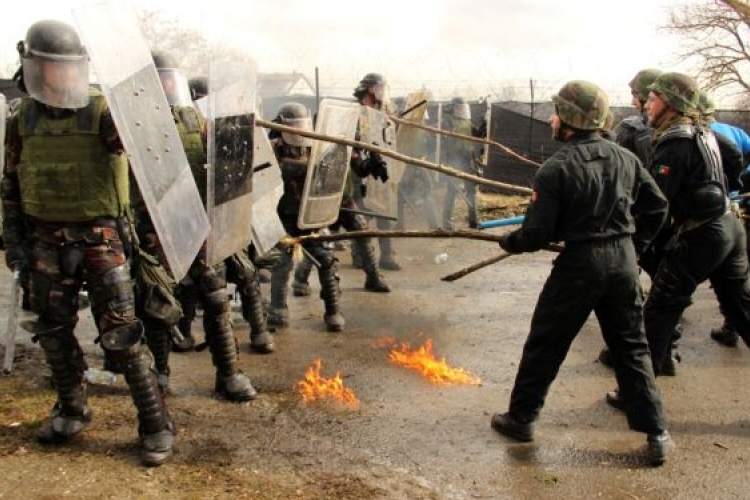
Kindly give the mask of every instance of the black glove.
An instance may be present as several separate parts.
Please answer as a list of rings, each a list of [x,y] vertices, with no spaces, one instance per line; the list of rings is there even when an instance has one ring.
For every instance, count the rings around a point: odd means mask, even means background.
[[[21,269],[21,268],[25,267],[27,261],[25,253],[23,247],[20,245],[12,245],[6,244],[5,253],[5,258],[7,267],[11,270]]]
[[[372,177],[376,179],[380,179],[384,183],[388,180],[389,176],[388,175],[387,164],[379,154],[372,154],[366,161],[367,170]]]
[[[513,233],[509,233],[502,236],[498,243],[500,247],[504,250],[509,253],[519,253],[513,248],[512,241],[511,237]]]

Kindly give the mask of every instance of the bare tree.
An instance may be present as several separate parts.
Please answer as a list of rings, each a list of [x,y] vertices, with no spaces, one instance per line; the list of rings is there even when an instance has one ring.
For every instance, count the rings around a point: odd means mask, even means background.
[[[681,60],[697,62],[699,69],[696,77],[704,88],[714,90],[721,88],[737,95],[750,94],[750,53],[749,49],[750,37],[750,3],[746,0],[711,0],[704,3],[689,4],[673,8],[669,22],[664,28],[681,36],[684,40],[683,48],[679,56]]]
[[[207,58],[209,51],[209,44],[203,33],[198,30],[183,26],[177,20],[165,18],[162,14],[151,11],[143,11],[139,16],[141,29],[147,42],[152,49],[166,52],[175,58],[183,73],[189,76],[204,75],[208,74]]]

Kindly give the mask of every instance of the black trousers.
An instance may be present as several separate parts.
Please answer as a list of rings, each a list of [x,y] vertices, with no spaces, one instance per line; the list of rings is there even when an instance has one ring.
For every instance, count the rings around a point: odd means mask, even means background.
[[[645,325],[649,343],[655,363],[663,362],[669,351],[670,336],[683,312],[692,302],[692,295],[699,284],[709,280],[724,315],[749,347],[750,345],[750,284],[748,280],[748,262],[745,231],[741,223],[733,213],[727,213],[714,221],[682,234],[673,246],[667,249],[662,259],[652,285],[644,310]]]
[[[615,360],[615,375],[623,396],[628,403],[626,411],[629,426],[634,430],[647,433],[657,433],[667,429],[661,399],[656,385],[643,323],[643,296],[638,274],[635,251],[630,237],[569,244],[556,260],[552,271],[541,292],[532,319],[530,333],[524,346],[522,358],[511,395],[509,411],[512,417],[522,422],[531,422],[537,419],[550,386],[556,377],[573,341],[592,311],[596,314],[605,341]]]

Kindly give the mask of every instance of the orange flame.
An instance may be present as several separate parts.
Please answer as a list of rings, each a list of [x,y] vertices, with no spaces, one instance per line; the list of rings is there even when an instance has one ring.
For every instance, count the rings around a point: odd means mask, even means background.
[[[328,398],[345,404],[351,407],[358,407],[359,401],[352,390],[345,387],[339,372],[332,378],[328,379],[321,375],[322,360],[318,357],[306,371],[304,379],[296,384],[305,404]]]
[[[398,346],[391,349],[389,356],[391,361],[421,374],[431,382],[444,385],[453,384],[481,385],[481,380],[461,368],[453,368],[446,363],[445,358],[436,359],[433,352],[433,343],[431,339],[427,339],[424,345],[416,349],[411,349],[408,343],[402,343]]]

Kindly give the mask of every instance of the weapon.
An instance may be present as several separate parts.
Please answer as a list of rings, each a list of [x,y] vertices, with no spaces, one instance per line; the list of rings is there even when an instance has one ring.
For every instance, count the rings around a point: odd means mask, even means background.
[[[5,353],[3,365],[3,374],[9,374],[12,372],[15,353],[15,342],[18,325],[18,314],[20,295],[20,271],[17,268],[13,270],[10,298],[11,299],[8,316],[5,340]]]
[[[374,212],[360,210],[348,208],[342,208],[339,210],[346,212],[377,218],[393,221],[398,221],[398,217],[395,217],[387,215]]]
[[[414,105],[403,111],[403,112],[399,113],[399,117],[403,117],[407,115],[412,111],[426,104],[428,100],[424,99]]]

